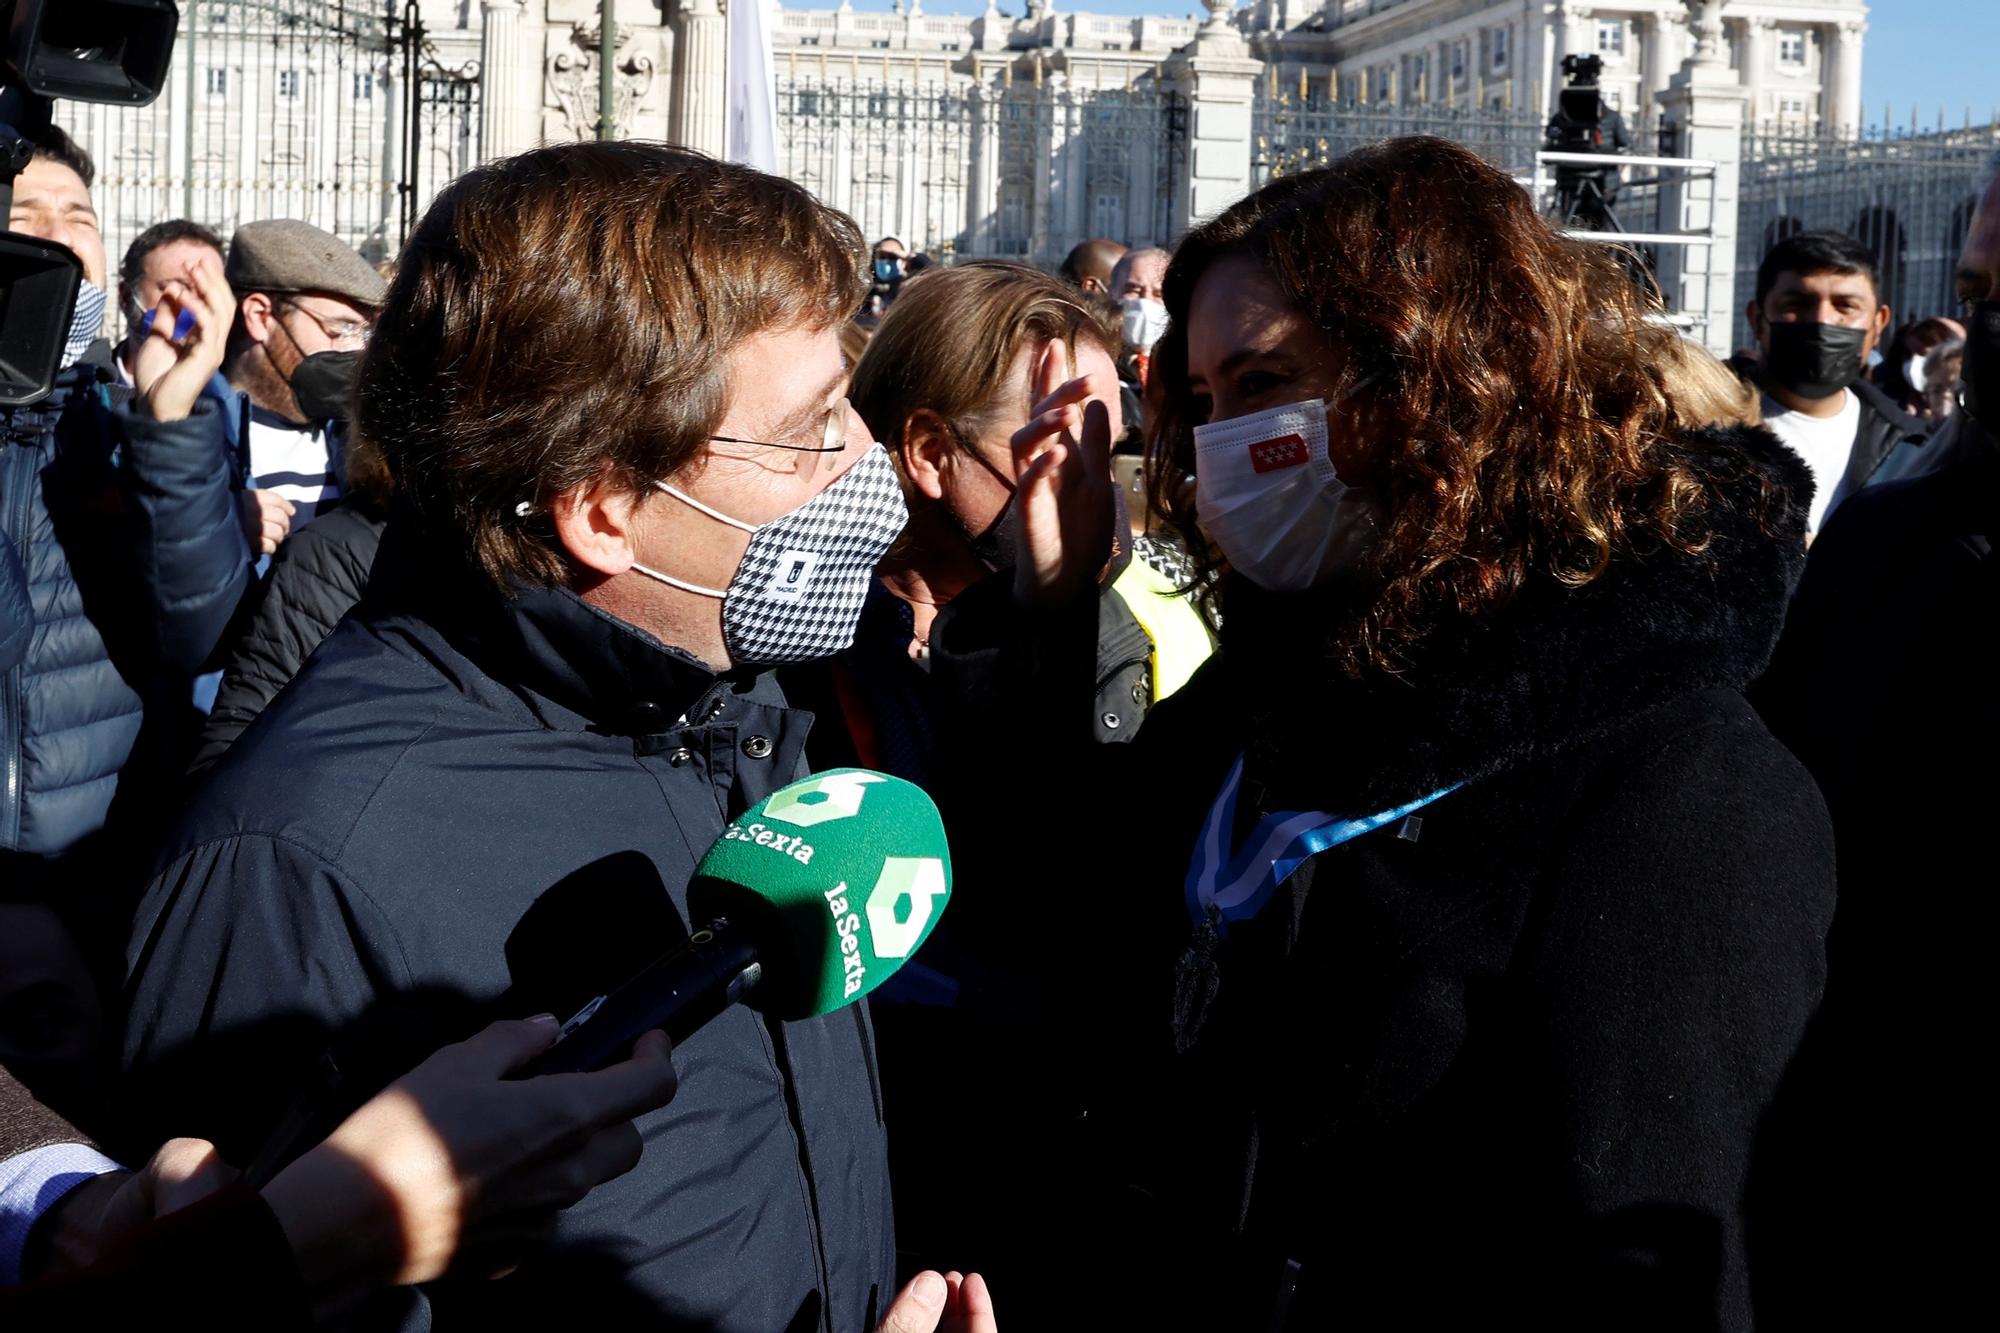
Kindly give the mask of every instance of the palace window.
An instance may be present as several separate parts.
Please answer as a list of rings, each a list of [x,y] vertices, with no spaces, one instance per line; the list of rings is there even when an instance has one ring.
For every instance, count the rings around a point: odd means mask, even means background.
[[[1625,21],[1621,18],[1598,19],[1596,48],[1599,54],[1622,57],[1625,52]]]

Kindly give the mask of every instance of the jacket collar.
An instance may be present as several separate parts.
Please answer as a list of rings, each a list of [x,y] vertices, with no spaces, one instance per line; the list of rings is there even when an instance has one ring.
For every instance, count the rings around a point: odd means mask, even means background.
[[[1866,379],[1857,379],[1849,386],[1859,399],[1864,409],[1888,424],[1895,436],[1921,442],[1931,431],[1935,423],[1909,414],[1881,388]]]
[[[746,691],[756,680],[753,672],[718,673],[686,653],[593,606],[566,588],[527,587],[504,596],[456,554],[425,542],[410,515],[398,509],[387,528],[366,589],[370,604],[383,611],[410,615],[432,626],[486,675],[508,688],[527,691],[578,716],[593,730],[636,735],[661,732],[675,725],[721,680]]]
[[[1502,611],[1479,622],[1444,625],[1417,649],[1402,674],[1348,677],[1329,661],[1282,664],[1270,652],[1230,653],[1230,621],[1225,617],[1223,665],[1246,702],[1245,748],[1266,809],[1318,809],[1356,817],[1557,754],[1673,697],[1712,687],[1741,689],[1762,672],[1777,638],[1791,590],[1803,566],[1808,471],[1798,457],[1761,429],[1701,430],[1688,438],[1691,455],[1710,483],[1709,546],[1696,556],[1661,549],[1618,559],[1594,582],[1575,589],[1548,578],[1532,582]]]

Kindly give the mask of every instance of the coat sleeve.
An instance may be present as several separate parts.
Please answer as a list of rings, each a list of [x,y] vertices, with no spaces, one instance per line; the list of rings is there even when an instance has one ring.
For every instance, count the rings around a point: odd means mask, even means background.
[[[132,536],[152,648],[167,671],[188,675],[203,670],[221,646],[250,582],[251,555],[238,518],[232,456],[219,404],[204,395],[186,419],[159,423],[125,405],[115,413],[120,444],[121,482],[134,525]]]
[[[940,808],[966,892],[954,905],[958,928],[974,935],[994,931],[1003,939],[1005,915],[1016,907],[1008,895],[984,895],[979,886],[1039,882],[1058,866],[1082,880],[1096,877],[1095,861],[1081,848],[1056,849],[1043,835],[1025,837],[1020,804],[997,794],[1043,791],[1056,784],[1067,794],[1125,790],[1134,769],[1134,746],[1099,743],[1098,604],[1094,597],[1054,613],[1032,612],[1015,605],[1010,574],[1002,572],[961,593],[940,617],[931,638],[936,734],[930,789]]]
[[[12,537],[0,528],[0,674],[7,672],[24,659],[33,633],[33,608],[24,567],[19,559]]]
[[[321,529],[331,518],[305,528],[280,546],[254,611],[237,640],[189,770],[200,773],[214,764],[286,685],[348,609],[360,599],[368,571],[357,554]]]
[[[368,896],[318,856],[281,837],[238,835],[198,846],[170,861],[148,887],[137,914],[127,958],[126,1019],[121,1055],[125,1078],[115,1121],[123,1160],[142,1160],[163,1140],[178,1135],[208,1138],[236,1165],[250,1162],[334,1039],[379,1025],[387,998],[407,991],[408,971],[390,926]]]
[[[15,1333],[94,1328],[130,1328],[159,1323],[162,1310],[195,1318],[202,1327],[214,1329],[309,1330],[315,1326],[294,1256],[280,1223],[259,1195],[234,1183],[192,1205],[135,1230],[89,1268],[0,1290],[0,1325]]]
[[[1583,1223],[1581,1280],[1564,1283],[1604,1327],[1751,1327],[1742,1202],[1759,1128],[1825,984],[1825,940],[1834,906],[1834,841],[1824,805],[1805,771],[1744,710],[1744,715],[1677,738],[1614,782],[1568,833],[1544,891],[1546,916],[1526,962],[1530,1030],[1540,1033],[1552,1099],[1544,1112],[1556,1143],[1568,1145],[1565,1168]]]

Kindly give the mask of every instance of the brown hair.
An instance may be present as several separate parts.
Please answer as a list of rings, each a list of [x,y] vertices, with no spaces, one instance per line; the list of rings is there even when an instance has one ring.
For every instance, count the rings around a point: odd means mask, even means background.
[[[1346,354],[1327,401],[1352,393],[1359,420],[1375,423],[1388,524],[1362,570],[1374,593],[1363,613],[1336,633],[1332,650],[1346,671],[1397,670],[1412,647],[1448,617],[1480,617],[1505,604],[1535,574],[1580,586],[1598,577],[1616,555],[1646,541],[1697,552],[1706,542],[1692,517],[1708,496],[1684,455],[1659,366],[1673,332],[1647,323],[1644,298],[1606,250],[1565,239],[1537,215],[1525,191],[1466,149],[1435,138],[1413,136],[1366,147],[1321,170],[1279,179],[1188,235],[1169,269],[1165,295],[1173,323],[1153,358],[1148,413],[1152,504],[1182,532],[1196,558],[1195,588],[1212,594],[1222,561],[1195,526],[1192,430],[1200,422],[1187,382],[1186,320],[1197,280],[1216,261],[1239,254],[1264,265],[1297,311]]]
[[[476,168],[451,184],[428,211],[404,251],[359,376],[357,429],[380,447],[401,497],[435,541],[455,541],[499,585],[560,583],[569,565],[540,515],[559,494],[604,475],[634,493],[696,460],[726,409],[726,356],[742,340],[765,329],[831,327],[858,307],[867,289],[862,240],[853,223],[790,182],[678,148],[628,141],[551,146]]]
[[[1120,332],[1096,302],[1047,273],[1011,262],[981,261],[940,270],[907,287],[885,316],[853,371],[849,399],[875,436],[901,464],[901,445],[910,418],[921,409],[933,411],[967,439],[982,434],[1005,375],[1024,343],[1061,340],[1073,355],[1080,338],[1116,357]]]

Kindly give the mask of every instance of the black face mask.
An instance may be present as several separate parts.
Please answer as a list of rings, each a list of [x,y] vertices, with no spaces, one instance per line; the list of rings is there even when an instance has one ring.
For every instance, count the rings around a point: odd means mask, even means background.
[[[989,525],[978,534],[961,531],[974,556],[991,571],[1012,568],[1017,563],[1019,534],[1018,525],[1012,521],[1018,491],[1015,484],[953,428],[954,437],[961,448],[990,473],[1008,490],[1009,499]],[[1132,557],[1129,516],[1123,496],[1115,485],[1110,492],[1113,504],[1112,547],[1109,561],[1097,580],[1104,587],[1117,579],[1129,565]],[[955,527],[959,524],[947,505],[946,514]]]
[[[2000,301],[1983,301],[1974,305],[1967,319],[1966,345],[1961,374],[1963,385],[1962,405],[1989,433],[2000,437]]]
[[[307,356],[294,368],[289,381],[300,410],[309,421],[347,421],[351,412],[351,402],[361,353],[357,351],[323,351]]]
[[[1812,400],[1830,397],[1853,381],[1859,374],[1868,330],[1842,326],[1800,322],[1775,322],[1768,324],[1764,340],[1765,364],[1772,379],[1780,386],[1799,397]]]

